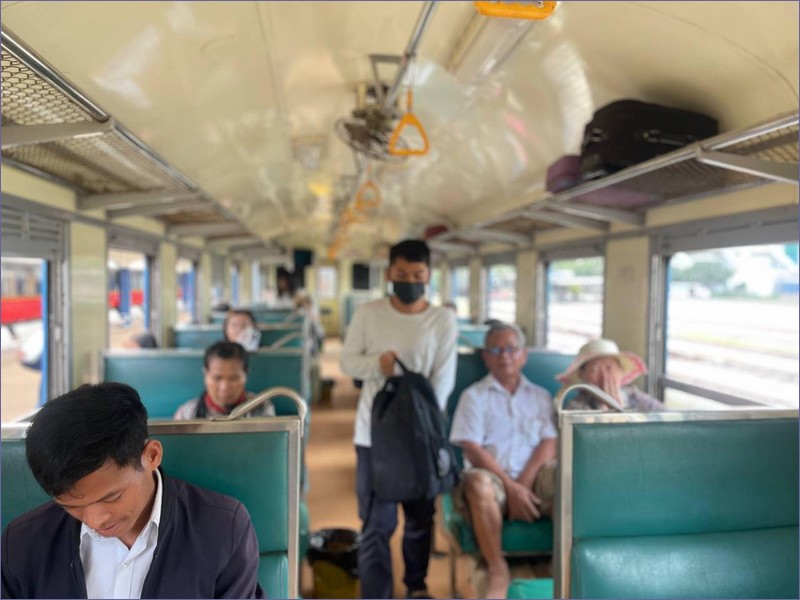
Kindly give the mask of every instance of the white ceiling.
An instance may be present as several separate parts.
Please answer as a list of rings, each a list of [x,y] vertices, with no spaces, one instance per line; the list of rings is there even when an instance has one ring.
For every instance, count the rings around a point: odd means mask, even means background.
[[[596,108],[614,99],[629,97],[710,113],[720,120],[721,132],[748,126],[798,108],[798,3],[786,2],[569,2],[562,2],[548,21],[527,23],[476,17],[472,2],[440,2],[420,47],[415,73],[415,111],[430,136],[432,151],[399,166],[373,165],[373,175],[381,186],[383,203],[367,224],[350,229],[351,253],[369,254],[374,244],[414,233],[436,221],[465,226],[498,211],[522,206],[542,196],[546,166],[564,153],[577,153],[585,124]],[[333,134],[334,121],[354,109],[356,85],[373,80],[368,54],[402,54],[424,3],[418,2],[2,2],[2,23],[133,133],[261,235],[286,244],[324,250],[332,232],[339,178],[356,172],[352,151]],[[319,168],[309,172],[295,159],[293,140],[320,140],[324,150]],[[521,40],[485,79],[474,81],[481,65],[501,57],[515,36]],[[464,53],[457,51],[460,41],[472,39],[464,31],[477,25],[483,28]]]

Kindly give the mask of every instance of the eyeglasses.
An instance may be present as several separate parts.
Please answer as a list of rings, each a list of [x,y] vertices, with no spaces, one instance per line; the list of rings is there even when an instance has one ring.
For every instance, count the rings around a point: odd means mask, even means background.
[[[522,348],[515,346],[507,346],[505,347],[489,347],[485,348],[485,351],[492,356],[498,357],[505,353],[511,356],[516,355]]]

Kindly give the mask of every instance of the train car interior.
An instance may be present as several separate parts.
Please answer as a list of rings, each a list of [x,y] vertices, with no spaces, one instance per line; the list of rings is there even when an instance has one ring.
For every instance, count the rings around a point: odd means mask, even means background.
[[[258,529],[261,585],[271,597],[358,597],[358,577],[305,559],[325,529],[359,530],[353,431],[361,388],[340,366],[343,344],[357,310],[392,293],[387,271],[391,246],[404,239],[424,239],[432,254],[426,300],[455,310],[458,326],[456,376],[443,418],[447,428],[464,390],[487,374],[482,348],[492,322],[516,323],[528,340],[524,375],[552,395],[558,432],[558,500],[552,520],[502,522],[502,548],[512,570],[508,598],[798,597],[798,399],[800,395],[800,260],[798,256],[798,126],[800,103],[800,3],[787,1],[332,2],[250,1],[44,2],[0,1],[2,100],[0,183],[2,239],[2,524],[46,499],[24,463],[24,430],[44,403],[83,384],[118,380],[136,388],[149,412],[151,432],[169,449],[168,467],[183,478],[240,497]],[[204,349],[223,339],[230,309],[248,310],[255,322],[245,391],[269,394],[277,416],[190,425],[170,422],[178,407],[204,390]],[[572,364],[583,343],[611,339],[646,365],[635,385],[664,405],[662,413],[562,411],[564,386],[554,377]],[[445,493],[438,501],[427,591],[434,597],[486,597],[487,571],[467,518]],[[405,597],[400,533],[392,538],[395,597]],[[205,470],[190,462],[194,450],[211,457]]]

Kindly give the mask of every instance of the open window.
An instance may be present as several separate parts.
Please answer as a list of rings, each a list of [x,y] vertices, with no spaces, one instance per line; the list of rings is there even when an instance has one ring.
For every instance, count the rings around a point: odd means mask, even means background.
[[[751,218],[732,224],[730,219],[705,224],[697,234],[687,227],[666,233],[656,241],[655,255],[662,305],[657,307],[655,339],[655,391],[662,393],[668,407],[679,409],[725,409],[734,406],[760,404],[784,408],[797,408],[800,391],[798,365],[800,337],[798,323],[799,274],[796,211],[765,211],[762,218]],[[663,339],[658,339],[658,329],[663,330]]]
[[[544,298],[545,306],[545,321],[542,329],[545,333],[544,345],[553,350],[568,353],[575,353],[588,340],[602,338],[605,258],[598,254],[599,248],[592,247],[565,253],[557,253],[547,254],[545,258],[546,289]]]

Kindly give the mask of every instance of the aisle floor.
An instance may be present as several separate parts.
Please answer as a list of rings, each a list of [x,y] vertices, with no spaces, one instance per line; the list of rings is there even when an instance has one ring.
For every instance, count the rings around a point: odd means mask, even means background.
[[[316,403],[312,408],[311,430],[309,436],[306,456],[309,480],[307,499],[311,531],[333,527],[360,530],[355,493],[355,454],[352,439],[358,392],[350,378],[343,375],[339,367],[340,339],[329,339],[325,342],[321,363],[321,377],[334,381],[330,402]],[[427,582],[431,595],[440,598],[450,598],[448,540],[438,527],[434,538],[436,554],[431,558]],[[481,570],[475,568],[475,561],[469,556],[460,556],[457,563],[457,590],[462,597],[475,597],[474,579],[481,588]],[[402,530],[402,511],[400,511],[398,527],[392,541],[395,598],[401,598],[406,593],[402,582],[403,568],[401,552]],[[302,581],[302,595],[307,598],[314,598],[312,569],[304,561]],[[517,565],[512,570],[514,576],[534,576],[529,565]]]

